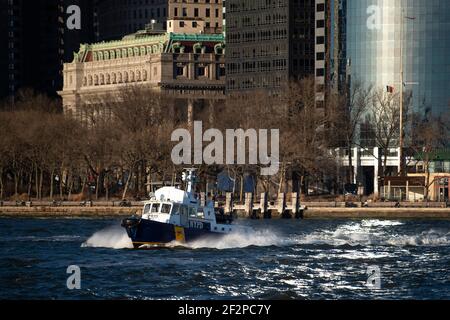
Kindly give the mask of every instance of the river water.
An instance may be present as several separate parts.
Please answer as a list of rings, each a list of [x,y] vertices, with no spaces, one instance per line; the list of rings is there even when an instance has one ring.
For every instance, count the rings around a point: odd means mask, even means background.
[[[168,249],[137,251],[129,249],[130,243],[124,231],[119,227],[121,219],[0,219],[0,299],[233,299],[450,299],[450,220],[278,220],[238,221],[255,229],[249,234],[233,234],[220,241],[200,241],[185,247],[175,247]],[[81,290],[67,289],[67,268],[72,265],[80,266],[81,274]],[[376,286],[368,286],[368,269],[378,271],[370,282]]]

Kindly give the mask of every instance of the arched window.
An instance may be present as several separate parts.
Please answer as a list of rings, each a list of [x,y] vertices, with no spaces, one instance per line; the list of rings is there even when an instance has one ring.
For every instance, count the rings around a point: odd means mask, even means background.
[[[224,44],[221,43],[214,46],[216,47],[214,48],[216,56],[217,55],[221,55],[225,54],[225,48]]]
[[[95,75],[94,78],[94,85],[97,86],[99,85],[99,79],[98,75]]]
[[[135,82],[135,73],[132,71],[131,70],[129,74],[130,76],[130,82]]]
[[[117,80],[116,73],[112,73],[112,84],[116,84],[117,82],[116,83]]]
[[[122,83],[123,81],[123,77],[121,72],[120,71],[117,75],[118,79],[117,80],[118,83]]]
[[[100,74],[100,85],[104,85],[105,83],[105,78],[104,74]]]
[[[83,80],[83,86],[87,86],[87,77],[84,77]]]
[[[203,54],[206,50],[206,48],[201,45],[203,44],[199,43],[197,43],[193,45],[193,50],[194,54]]]
[[[142,72],[142,77],[143,81],[147,81],[147,72],[148,71],[144,70]]]
[[[93,84],[93,79],[92,75],[89,75],[89,86],[92,86]]]
[[[124,83],[128,83],[129,79],[129,77],[128,72],[124,72],[123,77],[123,81]]]
[[[140,82],[141,80],[141,73],[138,69],[136,72],[136,81]]]
[[[111,84],[111,79],[110,74],[106,74],[106,83],[107,85]]]

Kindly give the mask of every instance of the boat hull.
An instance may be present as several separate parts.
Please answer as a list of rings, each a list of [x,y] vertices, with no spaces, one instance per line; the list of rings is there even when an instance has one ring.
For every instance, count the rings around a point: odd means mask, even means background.
[[[213,232],[203,229],[190,228],[180,227],[172,224],[162,223],[155,221],[142,219],[140,220],[136,219],[134,220],[124,220],[122,225],[126,230],[132,242],[135,249],[150,247],[163,247],[170,243],[178,242],[181,243],[187,243],[207,237],[208,239],[221,238],[226,234]]]

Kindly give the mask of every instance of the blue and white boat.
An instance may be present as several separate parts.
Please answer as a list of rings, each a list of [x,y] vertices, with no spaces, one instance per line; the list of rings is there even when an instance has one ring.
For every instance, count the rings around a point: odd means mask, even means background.
[[[187,186],[186,191],[173,187],[164,187],[156,191],[151,200],[144,202],[142,216],[137,216],[123,220],[122,224],[136,249],[143,249],[155,247],[162,247],[172,243],[178,243],[182,244],[191,242],[201,238],[210,237],[215,238],[224,236],[233,232],[235,227],[233,226],[231,217],[223,215],[216,216],[214,205],[212,201],[207,202],[205,206],[201,206],[199,199],[195,195],[194,191],[195,172],[192,168],[182,175]]]

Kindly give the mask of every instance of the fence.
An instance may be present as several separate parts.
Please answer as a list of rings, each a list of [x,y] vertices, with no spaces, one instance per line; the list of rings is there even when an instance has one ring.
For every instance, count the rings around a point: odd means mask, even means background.
[[[425,201],[426,187],[412,186],[385,186],[381,187],[380,194],[381,198],[390,201],[399,201],[397,202],[406,201],[414,202],[421,201]]]

